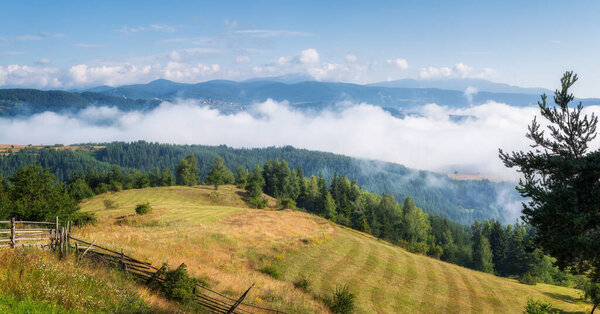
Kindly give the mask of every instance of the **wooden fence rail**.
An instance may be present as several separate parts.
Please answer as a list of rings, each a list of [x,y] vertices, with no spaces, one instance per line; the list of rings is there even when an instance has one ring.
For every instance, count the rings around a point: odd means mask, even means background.
[[[161,275],[165,266],[158,268],[149,263],[124,254],[123,250],[117,251],[96,244],[96,240],[89,242],[70,235],[71,223],[67,221],[66,225],[61,225],[57,217],[55,222],[17,221],[14,217],[9,221],[0,221],[0,225],[8,224],[11,229],[0,229],[0,247],[47,247],[58,251],[62,257],[72,251],[80,258],[84,257],[118,267],[127,273],[147,283],[153,281],[164,282],[165,279]],[[195,301],[206,309],[215,313],[235,313],[239,314],[254,313],[285,313],[277,310],[261,307],[243,302],[253,285],[238,299],[232,298],[201,285],[197,284],[194,290]]]
[[[73,241],[73,245],[69,244],[70,247],[81,256],[85,256],[90,259],[103,262],[111,265],[120,268],[127,273],[147,283],[153,280],[163,283],[164,279],[159,275],[162,268],[155,267],[151,263],[134,258],[123,253],[123,250],[119,251],[106,248],[95,243],[95,240],[91,242],[68,235],[68,239]],[[249,290],[239,299],[235,299],[222,294],[198,284],[195,288],[194,293],[197,302],[204,307],[213,312],[218,313],[237,313],[241,314],[250,313],[285,313],[277,310],[262,307],[242,302]]]
[[[60,233],[58,219],[54,222],[24,221],[19,221],[14,218],[8,221],[0,221],[0,225],[3,224],[9,225],[9,229],[0,229],[0,248],[5,247],[10,247],[14,248],[31,246],[36,247],[52,247],[59,242],[58,237]],[[49,227],[43,226],[48,225]]]

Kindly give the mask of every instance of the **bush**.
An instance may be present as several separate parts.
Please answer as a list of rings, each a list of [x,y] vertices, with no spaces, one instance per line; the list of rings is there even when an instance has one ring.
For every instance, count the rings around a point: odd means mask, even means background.
[[[289,198],[284,198],[279,200],[280,205],[284,208],[282,209],[290,209],[295,210],[296,208],[296,203],[293,199]]]
[[[118,207],[116,201],[108,199],[104,199],[103,202],[104,205],[106,209],[110,209]]]
[[[275,279],[280,279],[281,276],[279,271],[275,266],[271,265],[268,265],[263,267],[259,270],[263,273],[270,276]]]
[[[180,266],[173,270],[168,270],[167,264],[164,264],[162,268],[149,280],[149,286],[162,292],[168,299],[180,302],[184,304],[192,300],[193,300],[194,290],[197,283],[197,280],[191,277],[187,272],[187,267],[183,262]],[[157,278],[164,277],[164,281],[160,282]]]
[[[333,313],[352,313],[354,309],[354,305],[355,295],[350,292],[348,285],[342,286],[337,286],[332,293],[332,297],[330,299],[326,298],[325,302],[329,307]]]
[[[409,251],[413,253],[420,254],[426,254],[430,249],[429,245],[423,242],[420,242],[413,245],[409,245]]]
[[[73,213],[69,218],[75,226],[82,226],[90,224],[94,224],[98,221],[96,217],[93,213],[77,211],[77,212]]]
[[[552,306],[550,303],[540,300],[536,300],[532,298],[528,298],[524,313],[529,314],[539,314],[552,313]]]
[[[262,197],[252,197],[254,198],[250,198],[247,202],[250,206],[254,208],[261,209],[265,208],[268,204],[268,200],[266,198]]]
[[[529,273],[524,274],[519,280],[520,283],[530,285],[536,285],[538,281],[538,280],[535,276],[528,272]]]
[[[148,202],[140,204],[138,204],[135,209],[136,213],[139,215],[143,215],[148,213],[152,211],[152,208]]]
[[[310,279],[306,276],[302,275],[293,283],[296,288],[300,289],[305,292],[308,292],[309,286],[310,288],[311,283]]]

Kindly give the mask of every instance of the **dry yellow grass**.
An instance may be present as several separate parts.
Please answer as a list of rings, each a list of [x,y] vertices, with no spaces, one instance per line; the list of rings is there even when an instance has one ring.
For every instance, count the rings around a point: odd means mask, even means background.
[[[72,145],[64,146],[42,145],[29,145],[7,144],[0,144],[0,155],[7,153],[10,149],[14,153],[15,153],[25,148],[32,148],[39,149],[43,148],[48,147],[59,150],[66,150],[64,149],[75,151],[80,150],[87,151],[91,150],[86,146],[80,146]],[[93,146],[93,149],[100,149],[106,146]]]
[[[105,245],[124,249],[125,253],[157,263],[168,262],[172,267],[184,262],[194,275],[205,278],[213,288],[235,297],[239,296],[252,282],[257,284],[248,297],[248,302],[285,311],[311,313],[328,311],[318,296],[329,294],[332,288],[340,284],[349,284],[356,297],[358,313],[429,312],[447,313],[483,312],[521,313],[528,296],[550,301],[556,309],[570,312],[585,311],[587,304],[577,301],[580,291],[547,285],[527,286],[512,280],[474,271],[426,257],[413,254],[367,235],[334,225],[321,218],[299,212],[254,210],[248,209],[240,198],[241,191],[232,186],[221,187],[217,193],[212,187],[189,187],[152,188],[100,195],[82,204],[83,210],[95,212],[99,218],[99,224],[74,231],[79,236]],[[135,205],[147,201],[155,208],[151,214],[143,216],[133,214]],[[307,276],[312,282],[307,293],[293,287],[293,283],[301,276]],[[280,273],[281,279],[277,280],[260,272],[266,265]],[[103,200],[108,198],[117,201],[118,208],[104,210]]]

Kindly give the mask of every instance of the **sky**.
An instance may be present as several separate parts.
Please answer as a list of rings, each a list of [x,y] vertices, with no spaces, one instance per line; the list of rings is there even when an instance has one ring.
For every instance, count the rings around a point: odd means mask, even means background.
[[[349,82],[360,84],[407,78],[422,79],[479,78],[526,87],[555,88],[562,73],[573,69],[581,78],[573,91],[577,97],[600,97],[600,57],[600,23],[597,18],[600,7],[599,1],[228,1],[170,1],[0,1],[0,87],[28,87],[48,89],[74,89],[102,85],[113,86],[147,82],[160,78],[190,83],[216,79],[240,80],[299,73],[318,80]]]

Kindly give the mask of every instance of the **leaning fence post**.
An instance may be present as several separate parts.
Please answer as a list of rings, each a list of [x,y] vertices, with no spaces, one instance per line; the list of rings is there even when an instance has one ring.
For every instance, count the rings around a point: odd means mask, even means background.
[[[122,266],[125,272],[127,272],[127,267],[125,263],[123,250],[121,247],[121,260]]]
[[[13,216],[11,219],[11,245],[14,249],[16,247],[15,238],[15,219]]]

